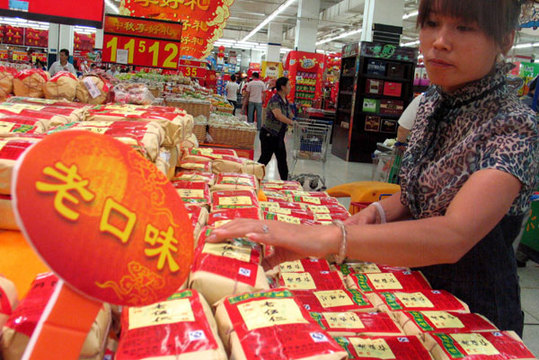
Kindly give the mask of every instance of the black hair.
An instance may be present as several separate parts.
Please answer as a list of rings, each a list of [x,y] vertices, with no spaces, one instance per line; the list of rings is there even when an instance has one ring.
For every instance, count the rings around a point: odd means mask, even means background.
[[[518,28],[518,22],[522,6],[528,0],[425,0],[421,0],[419,6],[419,13],[417,19],[417,27],[423,27],[428,19],[431,12],[436,12],[448,16],[462,19],[467,22],[474,23],[488,36],[492,38],[499,45],[503,48],[506,36]]]
[[[64,53],[68,58],[69,56],[69,50],[67,49],[62,49],[61,48],[60,53]]]
[[[282,88],[286,86],[289,80],[287,77],[281,77],[276,80],[275,88],[278,90],[276,91],[281,91]]]
[[[236,77],[235,74],[232,74],[231,77],[231,81],[234,82],[236,81]]]
[[[253,72],[252,75],[252,77],[258,79],[259,77],[259,73],[257,72]]]

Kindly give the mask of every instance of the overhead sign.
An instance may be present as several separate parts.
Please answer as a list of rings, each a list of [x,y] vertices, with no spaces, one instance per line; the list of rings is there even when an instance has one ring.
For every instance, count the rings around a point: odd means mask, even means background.
[[[0,0],[0,16],[18,17],[33,20],[64,24],[91,26],[101,29],[103,27],[104,5],[104,0],[87,0],[74,3],[70,3],[63,1],[37,0]]]
[[[26,238],[47,264],[64,281],[89,297],[114,304],[130,306],[147,305],[167,298],[186,281],[193,257],[193,229],[187,213],[179,196],[164,174],[132,148],[110,137],[86,131],[65,131],[47,136],[25,153],[15,168],[12,195],[17,221]]]
[[[182,24],[177,22],[120,16],[110,16],[106,15],[105,20],[102,61],[147,67],[153,67],[173,69],[177,69],[179,65],[180,50],[181,46]]]

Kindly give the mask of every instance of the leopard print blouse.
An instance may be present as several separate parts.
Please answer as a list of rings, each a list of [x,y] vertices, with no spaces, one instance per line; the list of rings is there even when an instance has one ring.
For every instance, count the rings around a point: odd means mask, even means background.
[[[469,84],[451,94],[444,93],[439,87],[432,86],[426,93],[419,107],[408,149],[403,157],[401,172],[401,202],[409,208],[414,218],[423,218],[444,215],[450,203],[473,172],[485,169],[497,169],[511,174],[521,181],[522,188],[510,209],[508,215],[522,215],[529,209],[530,196],[535,188],[536,175],[539,168],[538,162],[539,154],[537,121],[534,113],[519,101],[515,94],[506,87],[505,74],[512,68],[513,64],[499,64],[493,72],[485,77]],[[497,189],[492,189],[493,197]]]

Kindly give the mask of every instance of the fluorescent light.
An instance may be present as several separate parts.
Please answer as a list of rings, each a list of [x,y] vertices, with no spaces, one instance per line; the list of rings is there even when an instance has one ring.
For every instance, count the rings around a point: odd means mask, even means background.
[[[119,12],[119,10],[117,6],[110,0],[105,0],[106,5],[107,5],[113,10],[115,14],[118,14]]]
[[[362,29],[357,29],[359,30],[355,30],[347,32],[342,33],[334,37],[321,40],[317,42],[316,41],[316,45],[320,45],[336,40],[350,36],[361,33],[362,31]]]
[[[417,10],[410,13],[406,14],[401,18],[404,20],[418,15],[418,11]]]
[[[244,42],[250,38],[270,22],[281,13],[285,10],[297,0],[287,0],[284,4],[280,5],[276,10],[265,19],[256,27],[245,37],[240,41]]]
[[[400,45],[406,47],[409,46],[413,46],[421,44],[419,40],[416,41],[409,42],[405,43],[403,43]]]

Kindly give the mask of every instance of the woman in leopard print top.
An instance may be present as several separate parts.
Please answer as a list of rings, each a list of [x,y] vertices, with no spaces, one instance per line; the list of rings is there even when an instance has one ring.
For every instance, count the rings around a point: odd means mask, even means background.
[[[421,0],[419,7],[420,46],[429,78],[435,86],[426,93],[419,108],[409,147],[403,159],[401,192],[380,202],[382,211],[373,205],[345,221],[347,238],[338,226],[321,227],[241,220],[229,223],[214,232],[211,241],[221,241],[226,238],[246,235],[252,240],[276,246],[275,262],[308,256],[321,256],[344,252],[350,258],[391,265],[420,267],[434,289],[448,290],[468,304],[471,311],[485,315],[502,330],[514,330],[522,335],[523,317],[520,305],[520,292],[512,243],[519,231],[524,213],[528,210],[530,194],[535,187],[535,175],[538,170],[538,132],[535,117],[507,88],[504,76],[510,67],[499,59],[511,49],[523,0]],[[380,225],[383,213],[388,223]]]

